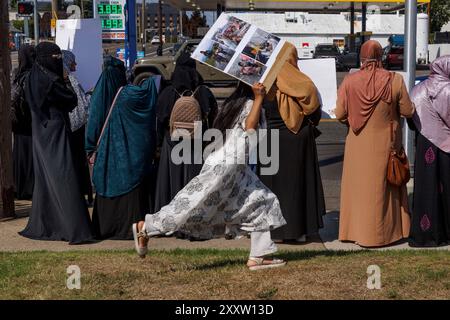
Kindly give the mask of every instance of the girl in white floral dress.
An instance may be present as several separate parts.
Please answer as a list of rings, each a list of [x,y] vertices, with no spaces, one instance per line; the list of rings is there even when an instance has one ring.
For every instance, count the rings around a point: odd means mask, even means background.
[[[210,154],[207,158],[199,175],[190,181],[175,197],[169,204],[156,213],[146,215],[145,220],[132,225],[136,249],[141,258],[146,256],[149,237],[161,235],[169,235],[176,231],[201,239],[208,239],[225,235],[227,239],[251,233],[251,251],[247,266],[252,270],[277,267],[285,265],[285,261],[269,257],[278,250],[271,238],[270,231],[286,224],[282,215],[278,199],[259,179],[248,164],[248,131],[263,127],[265,122],[261,110],[265,92],[264,86],[258,83],[251,88],[241,82],[237,89],[225,102],[215,122],[214,127],[228,134],[222,147]]]

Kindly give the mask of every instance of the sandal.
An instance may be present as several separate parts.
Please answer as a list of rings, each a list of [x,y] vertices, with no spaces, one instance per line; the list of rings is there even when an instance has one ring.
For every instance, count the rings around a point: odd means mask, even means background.
[[[281,267],[286,265],[286,261],[279,259],[274,258],[270,259],[268,259],[260,257],[250,257],[247,264],[248,268],[252,271],[265,269]],[[249,262],[253,262],[255,264],[250,265],[249,266]]]
[[[133,235],[135,246],[136,251],[141,258],[145,258],[146,255],[148,251],[148,246],[147,248],[149,237],[145,229],[145,223],[143,228],[140,232],[138,229],[138,224],[134,223],[132,226]],[[139,239],[143,237],[146,241],[146,246],[142,248],[139,244]]]

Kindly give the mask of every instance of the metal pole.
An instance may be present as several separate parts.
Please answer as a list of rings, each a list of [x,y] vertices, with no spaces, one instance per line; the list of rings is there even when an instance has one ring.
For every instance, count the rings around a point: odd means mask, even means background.
[[[145,35],[144,37],[146,26],[146,19],[147,21],[146,14],[146,10],[145,5],[146,7],[146,1],[144,0],[142,0],[141,17],[141,37],[142,52],[143,50],[145,55],[145,45],[146,47],[145,39]]]
[[[362,31],[361,46],[363,45],[366,40],[366,36],[365,34],[367,30],[367,3],[362,3]]]
[[[163,55],[162,30],[162,4],[161,0],[159,0],[158,3],[158,20],[159,38],[159,45],[157,50],[157,54],[158,56],[162,56]]]
[[[416,75],[416,47],[417,39],[416,41],[417,27],[417,0],[406,0],[405,9],[405,51],[404,68],[407,75],[408,83],[405,84],[410,91],[414,87]],[[412,166],[413,166],[414,152],[414,136],[412,130],[411,132],[406,124],[404,127],[404,142],[405,150]]]
[[[59,10],[58,4],[58,0],[53,0],[51,1],[52,11],[52,18],[53,16],[56,20],[58,17],[58,8]]]
[[[180,37],[183,37],[183,12],[181,9],[179,13],[180,15]]]
[[[94,19],[97,18],[97,0],[93,0],[93,17]]]
[[[348,47],[350,52],[354,52],[355,50],[355,3],[353,2],[351,3],[350,20],[350,43]]]
[[[24,33],[27,38],[31,37],[30,36],[29,29],[29,17],[24,17]]]
[[[131,69],[135,62],[137,55],[137,48],[136,41],[137,43],[136,26],[136,0],[126,0],[126,30],[125,49],[125,53],[126,57],[125,58],[127,62],[127,68]]]
[[[38,45],[39,43],[39,27],[38,10],[38,5],[37,0],[34,0],[34,31],[35,45]]]

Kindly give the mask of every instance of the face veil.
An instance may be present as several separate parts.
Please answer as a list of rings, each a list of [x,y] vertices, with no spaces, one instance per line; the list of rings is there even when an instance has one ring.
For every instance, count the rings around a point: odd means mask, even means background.
[[[58,77],[63,78],[63,65],[62,54],[60,48],[55,44],[48,42],[41,42],[36,48],[36,62],[41,66],[47,70],[57,75]]]

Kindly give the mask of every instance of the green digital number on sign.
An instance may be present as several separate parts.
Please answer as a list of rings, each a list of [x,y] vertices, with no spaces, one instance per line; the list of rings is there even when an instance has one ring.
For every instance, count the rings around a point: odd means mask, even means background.
[[[122,14],[122,5],[101,4],[100,4],[97,7],[98,10],[97,11],[99,15],[118,14]]]
[[[102,19],[102,29],[123,29],[123,20],[121,19]]]

